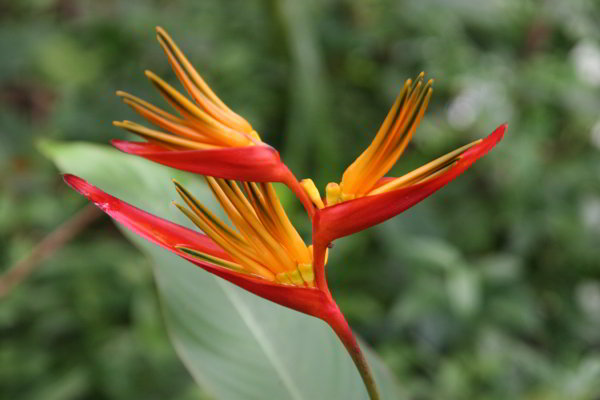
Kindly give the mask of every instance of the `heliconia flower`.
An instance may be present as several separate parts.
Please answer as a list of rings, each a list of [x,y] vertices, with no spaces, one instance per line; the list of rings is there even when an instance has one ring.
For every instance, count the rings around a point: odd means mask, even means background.
[[[327,261],[327,250],[321,251],[318,260],[314,259],[312,246],[307,246],[289,220],[271,184],[267,183],[242,182],[242,187],[235,181],[206,177],[207,182],[216,198],[237,229],[231,228],[200,203],[187,189],[175,181],[176,189],[186,206],[174,203],[205,235],[147,213],[106,193],[77,176],[65,174],[64,181],[95,204],[112,218],[137,234],[206,270],[250,292],[276,303],[321,319],[330,325],[345,346],[356,365],[364,381],[371,399],[378,399],[378,393],[370,370],[355,338],[343,315],[331,295],[324,279],[324,268]],[[316,271],[314,266],[319,266],[320,270]]]
[[[115,121],[114,125],[145,138],[148,142],[132,142],[113,139],[112,144],[122,151],[140,156],[155,162],[185,171],[227,179],[260,182],[281,182],[289,186],[303,204],[310,216],[314,214],[313,206],[291,172],[280,159],[279,153],[272,147],[262,142],[259,135],[245,119],[228,108],[206,83],[164,29],[157,27],[157,38],[179,80],[188,93],[191,99],[182,94],[151,71],[145,71],[146,75],[165,99],[176,111],[178,115],[167,112],[131,94],[121,91],[116,92],[127,105],[155,126],[151,128],[129,121]]]
[[[383,178],[368,195],[320,209],[313,219],[313,239],[315,243],[320,241],[326,244],[336,239],[368,228],[395,216],[420,202],[457,177],[491,149],[502,139],[506,125],[501,125],[485,138],[475,141],[433,161],[399,178]]]
[[[372,400],[380,398],[371,372],[353,334],[329,290],[325,270],[328,248],[333,240],[362,230],[391,218],[418,203],[461,174],[502,139],[506,125],[501,125],[486,138],[474,141],[397,178],[385,177],[407,147],[424,114],[432,94],[433,80],[425,81],[422,72],[415,81],[407,80],[370,146],[345,170],[340,183],[328,183],[324,200],[312,180],[306,179],[299,182],[281,160],[276,150],[262,142],[259,135],[247,121],[229,109],[206,84],[165,31],[157,27],[158,40],[177,76],[193,100],[183,95],[153,73],[145,73],[179,115],[174,115],[128,93],[118,92],[124,102],[153,124],[156,129],[125,121],[114,124],[145,138],[147,142],[112,141],[120,150],[178,169],[205,175],[207,184],[234,226],[230,227],[204,206],[182,185],[175,181],[175,188],[184,204],[174,203],[204,234],[189,229],[149,214],[108,194],[72,174],[63,176],[66,182],[117,221],[141,236],[204,269],[250,292],[276,303],[321,319],[329,324],[345,346],[357,367]],[[307,245],[289,220],[270,182],[281,182],[287,185],[304,205],[312,221],[312,245]]]
[[[267,184],[243,183],[244,193],[236,182],[207,177],[208,184],[228,215],[236,225],[237,231],[229,227],[205,207],[183,186],[175,182],[176,189],[188,207],[176,204],[192,222],[203,230],[202,234],[147,213],[106,193],[82,179],[73,175],[65,174],[64,181],[95,204],[112,218],[146,239],[227,280],[251,292],[285,306],[321,318],[331,311],[325,293],[315,289],[311,246],[306,246],[288,219],[271,185]]]
[[[492,148],[503,136],[506,125],[502,125],[486,138],[474,141],[428,163],[402,176],[395,178],[384,176],[395,164],[409,143],[424,114],[432,94],[433,79],[424,83],[424,73],[421,73],[414,82],[410,79],[405,82],[404,86],[371,144],[344,172],[341,183],[328,183],[324,202],[312,180],[303,180],[301,184],[308,195],[319,210],[313,219],[314,231],[313,241],[327,243],[337,238],[357,232],[384,221],[411,207],[433,193],[456,177]]]

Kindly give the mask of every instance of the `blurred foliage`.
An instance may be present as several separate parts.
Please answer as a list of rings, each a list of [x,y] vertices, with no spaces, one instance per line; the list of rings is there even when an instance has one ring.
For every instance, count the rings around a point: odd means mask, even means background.
[[[28,253],[35,244],[83,205],[84,200],[65,188],[52,165],[35,150],[35,141],[44,138],[105,142],[125,135],[109,125],[113,119],[134,118],[113,94],[119,88],[163,104],[141,72],[147,68],[176,81],[152,33],[155,24],[166,27],[219,95],[278,148],[299,177],[313,176],[320,188],[338,176],[369,142],[404,80],[424,70],[436,80],[433,102],[411,146],[393,172],[400,173],[485,134],[504,121],[510,123],[506,138],[492,153],[438,194],[393,220],[359,235],[336,242],[328,266],[332,289],[356,330],[381,353],[411,398],[594,399],[600,396],[600,30],[600,5],[592,0],[392,1],[329,0],[323,1],[182,1],[0,0],[0,243],[0,263],[3,272]],[[2,397],[25,399],[200,399],[202,395],[174,354],[163,327],[147,260],[123,239],[107,219],[100,220],[51,259],[0,302],[0,385]],[[288,195],[288,208],[306,234],[310,229],[298,205]]]

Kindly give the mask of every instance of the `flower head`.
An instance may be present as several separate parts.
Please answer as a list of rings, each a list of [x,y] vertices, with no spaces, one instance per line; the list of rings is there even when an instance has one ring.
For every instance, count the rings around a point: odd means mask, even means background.
[[[194,231],[146,213],[106,193],[75,176],[65,175],[65,181],[116,220],[143,237],[210,272],[268,300],[322,319],[330,325],[348,350],[364,381],[371,399],[379,398],[373,378],[354,336],[328,289],[325,270],[329,244],[335,239],[357,232],[393,217],[424,199],[458,176],[501,140],[506,126],[502,125],[487,137],[470,143],[397,178],[384,177],[404,152],[424,114],[432,94],[433,80],[425,82],[423,72],[414,80],[407,80],[370,146],[345,171],[340,182],[327,185],[324,202],[312,179],[298,181],[281,160],[276,150],[262,142],[259,135],[247,121],[229,109],[206,84],[165,31],[157,27],[157,38],[178,78],[192,99],[187,98],[153,73],[145,74],[179,115],[172,114],[125,92],[117,92],[124,102],[153,124],[157,130],[124,120],[114,124],[143,137],[147,142],[112,141],[119,149],[171,167],[205,175],[208,186],[233,224],[229,226],[204,206],[181,183],[175,182],[176,190],[185,204],[174,203],[203,233]],[[307,245],[290,222],[270,182],[284,182],[302,202],[312,222],[312,245]]]
[[[302,187],[319,211],[313,221],[317,226],[315,230],[315,241],[329,242],[337,238],[351,234],[379,223],[396,215],[419,202],[452,180],[493,147],[502,137],[506,126],[502,125],[486,138],[473,141],[410,172],[398,177],[385,177],[404,152],[424,115],[433,92],[433,80],[424,81],[425,74],[421,73],[414,81],[410,79],[406,80],[399,94],[370,145],[344,172],[340,183],[330,182],[326,187],[326,197],[322,199],[316,186],[309,178],[301,182]]]
[[[267,183],[260,184],[243,182],[243,191],[235,181],[206,177],[207,183],[229,218],[238,230],[231,228],[200,203],[193,195],[177,182],[175,182],[177,191],[189,208],[174,203],[188,218],[231,256],[231,260],[216,257],[192,248],[180,247],[182,251],[222,267],[231,269],[242,273],[251,274],[266,280],[301,287],[314,287],[314,280],[312,246],[307,246],[289,220],[271,184]]]
[[[242,194],[235,183],[207,178],[217,194],[218,201],[223,201],[226,212],[235,222],[238,231],[226,225],[200,203],[189,191],[176,182],[176,189],[188,207],[178,205],[179,209],[203,230],[205,234],[189,229],[150,214],[106,193],[78,177],[67,174],[63,177],[67,184],[86,197],[116,221],[141,236],[202,268],[255,294],[279,304],[322,319],[327,319],[336,313],[337,308],[328,293],[317,289],[313,283],[312,246],[306,246],[292,226],[281,226],[290,222],[285,215],[275,215],[283,210],[272,210],[281,206],[276,198],[266,199],[274,194],[268,187],[264,190],[255,184],[247,184],[257,192],[252,197],[262,203],[256,207],[265,208],[257,213],[254,207],[240,204]],[[247,214],[254,213],[270,219],[265,225]],[[247,202],[254,201],[248,195]],[[278,248],[274,240],[280,241]],[[291,247],[294,252],[287,253]],[[229,191],[226,186],[236,193]]]
[[[114,121],[114,125],[145,138],[146,142],[136,142],[113,140],[112,144],[122,151],[139,156],[177,169],[220,178],[259,182],[283,182],[295,193],[310,215],[314,214],[313,206],[293,175],[281,160],[278,152],[270,146],[262,142],[260,136],[245,119],[231,110],[210,88],[164,29],[157,27],[157,39],[178,79],[187,92],[189,97],[181,93],[151,71],[144,73],[177,114],[168,112],[150,103],[124,91],[118,91],[117,95],[137,113],[152,124],[153,128],[129,121]]]
[[[340,184],[330,183],[327,187],[327,205],[334,205],[340,202],[351,200],[355,198],[376,194],[382,191],[374,189],[381,184],[380,179],[391,169],[407,147],[426,110],[432,94],[433,79],[424,83],[424,73],[421,73],[414,82],[410,79],[406,80],[402,89],[371,144],[345,171]]]
[[[114,122],[114,125],[118,126],[171,150],[204,150],[252,146],[260,142],[260,137],[247,121],[226,106],[205,82],[164,29],[157,27],[157,38],[179,80],[193,100],[193,102],[151,71],[146,70],[145,74],[165,99],[180,115],[176,116],[157,107],[137,97],[122,91],[116,92],[126,104],[161,130],[151,129],[130,121]]]

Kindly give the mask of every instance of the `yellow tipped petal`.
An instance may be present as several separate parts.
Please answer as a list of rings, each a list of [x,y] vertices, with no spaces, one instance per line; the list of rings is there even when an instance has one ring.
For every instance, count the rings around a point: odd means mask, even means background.
[[[165,98],[171,104],[186,117],[194,119],[198,123],[202,124],[219,140],[225,145],[233,147],[240,146],[245,146],[251,143],[250,139],[244,134],[228,127],[215,119],[193,103],[167,83],[151,71],[146,70],[145,74],[148,78],[157,88]]]
[[[245,120],[229,110],[225,110],[213,101],[210,100],[201,89],[197,87],[188,75],[189,71],[180,64],[181,58],[176,57],[173,53],[172,47],[167,44],[164,38],[158,35],[157,38],[167,57],[169,62],[180,81],[187,91],[206,112],[219,121],[233,129],[248,133],[252,131],[252,127]],[[182,58],[183,56],[180,52]]]
[[[249,134],[249,136],[255,140],[259,143],[263,142],[262,141],[258,133],[254,130],[252,130]]]
[[[279,283],[291,285],[295,285],[293,283],[286,272],[282,272],[276,275],[276,279]]]
[[[424,114],[432,94],[433,79],[425,82],[423,72],[414,80],[406,80],[402,89],[371,144],[345,171],[340,184],[341,192],[336,201],[346,201],[363,196],[370,192],[377,183],[392,167],[405,150]],[[336,203],[328,200],[328,205]],[[335,199],[335,195],[332,194],[331,198]]]
[[[281,241],[283,237],[273,217],[269,211],[268,206],[265,201],[261,190],[254,182],[250,183],[244,182],[244,186],[245,190],[254,210],[262,223],[273,237]]]
[[[300,183],[302,187],[309,197],[314,204],[320,209],[324,208],[324,204],[322,200],[319,192],[312,179],[303,179]]]
[[[294,269],[296,270],[288,271],[287,274],[288,276],[293,283],[298,286],[303,286],[304,284],[304,282],[302,278],[298,269]]]
[[[156,126],[160,127],[170,134],[176,135],[190,140],[209,145],[212,145],[216,148],[221,146],[216,146],[216,141],[211,137],[206,135],[201,131],[194,129],[187,124],[185,120],[168,119],[153,112],[128,99],[123,99],[123,102],[132,108],[136,112]]]
[[[461,147],[424,165],[379,187],[367,194],[370,195],[374,195],[397,189],[423,181],[437,175],[440,170],[445,170],[459,159],[461,154],[470,148],[476,145],[483,140],[479,139]]]
[[[326,196],[327,206],[331,206],[336,204],[338,203],[340,199],[341,191],[340,187],[337,183],[331,182],[327,184],[326,189]]]
[[[406,108],[404,106],[412,90],[412,80],[407,78],[404,85],[378,131],[372,143],[346,170],[343,175],[342,183],[348,193],[356,191],[359,184],[362,173],[364,169],[381,150],[385,143],[386,138],[393,125],[398,119],[402,111]]]
[[[213,240],[220,246],[228,251],[228,253],[249,271],[263,277],[268,280],[274,280],[274,274],[268,269],[256,261],[232,242],[227,240],[215,231],[204,221],[191,211],[184,207],[176,203],[172,203]]]
[[[280,272],[290,268],[288,267],[294,263],[284,253],[280,251],[277,244],[273,245],[274,241],[269,241],[266,237],[266,233],[263,227],[255,221],[255,217],[247,210],[238,208],[240,204],[239,200],[234,197],[224,180],[214,179],[213,191],[217,196],[228,215],[244,237],[247,242],[253,246],[255,250],[264,260],[265,265],[275,272]],[[283,260],[278,259],[277,255],[282,255]]]
[[[283,264],[289,267],[295,264],[293,261],[279,243],[273,238],[261,223],[250,204],[240,191],[240,196],[234,191],[233,187],[235,187],[239,190],[235,184],[235,182],[227,182],[223,180],[217,180],[219,183],[222,189],[244,219],[253,230],[254,234],[262,241],[266,249],[278,260]]]
[[[175,146],[180,148],[197,149],[202,150],[218,148],[217,146],[201,143],[186,139],[148,128],[133,122],[125,120],[126,121],[114,121],[113,125],[124,129],[150,140],[153,140],[165,144]]]
[[[228,226],[208,210],[187,190],[174,179],[176,189],[189,208],[174,203],[188,218],[220,246],[230,254],[234,262],[247,271],[281,283],[305,287],[315,287],[310,279],[312,267],[312,253],[304,243],[287,218],[273,188],[268,184],[244,183],[243,191],[235,181],[206,177],[208,185],[239,233]],[[307,277],[308,282],[302,279],[303,274]],[[287,230],[286,223],[293,232]],[[301,273],[298,265],[303,265]]]
[[[184,187],[177,181],[173,178],[173,183],[175,184],[177,192],[190,208],[193,211],[199,216],[203,216],[205,218],[226,236],[227,236],[239,243],[243,243],[243,238],[236,232],[228,226],[204,206]]]
[[[298,264],[298,269],[301,275],[303,280],[307,283],[311,284],[314,280],[314,274],[313,265],[311,264]]]
[[[284,242],[289,245],[287,247],[295,256],[297,262],[308,262],[310,259],[310,255],[304,242],[293,226],[281,204],[271,183],[261,183],[261,187],[265,195],[265,199],[273,215],[279,230],[288,239]]]
[[[361,195],[369,191],[372,186],[391,169],[408,145],[424,114],[432,94],[432,88],[426,87],[424,92],[419,97],[417,104],[403,123],[397,130],[401,133],[396,140],[391,146],[389,151],[372,164],[372,166],[367,173],[370,179],[366,181],[361,191]]]
[[[125,103],[126,100],[131,103],[147,109],[159,115],[164,118],[177,122],[181,120],[177,117],[143,100],[126,92],[122,91],[117,91],[116,95],[122,98]]]
[[[168,33],[161,27],[157,25],[156,29],[158,36],[163,39],[165,43],[174,53],[179,61],[184,67],[197,87],[209,98],[216,104],[224,110],[227,111],[232,112],[218,97],[205,82],[178,47]]]
[[[233,270],[237,272],[248,273],[243,267],[236,263],[231,262],[199,251],[194,249],[182,246],[176,246],[176,249],[180,250],[185,253],[193,256],[204,261],[229,269]]]

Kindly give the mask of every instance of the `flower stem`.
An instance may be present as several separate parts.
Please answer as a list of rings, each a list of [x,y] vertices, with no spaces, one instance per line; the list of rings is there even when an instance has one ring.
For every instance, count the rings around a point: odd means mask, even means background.
[[[358,344],[358,343],[342,313],[336,305],[335,312],[332,312],[325,320],[332,328],[342,342],[352,359],[359,372],[360,375],[367,390],[370,400],[380,400],[379,392],[375,382],[374,377],[365,357]]]
[[[320,211],[316,209],[314,218],[312,218],[313,228],[313,249],[315,281],[319,290],[326,294],[328,300],[329,306],[319,317],[328,323],[341,341],[351,357],[366,387],[370,400],[380,400],[380,395],[370,368],[359,346],[357,341],[342,312],[331,295],[326,281],[325,266],[325,256],[327,244],[320,240],[318,235],[320,222]]]

